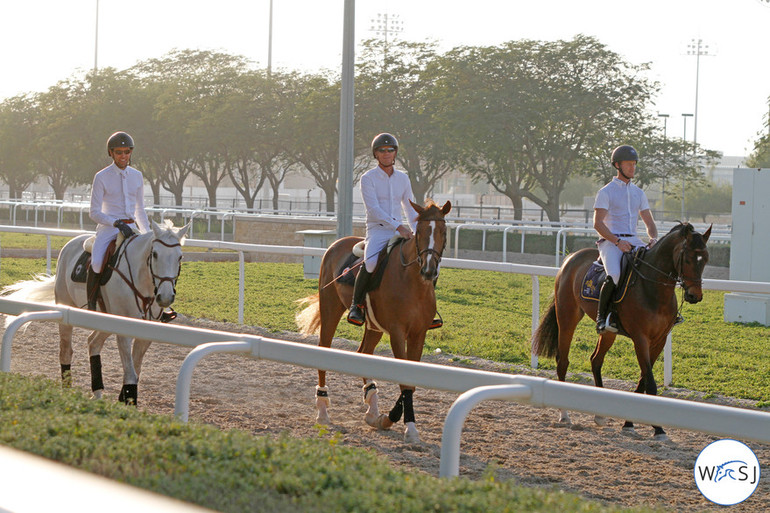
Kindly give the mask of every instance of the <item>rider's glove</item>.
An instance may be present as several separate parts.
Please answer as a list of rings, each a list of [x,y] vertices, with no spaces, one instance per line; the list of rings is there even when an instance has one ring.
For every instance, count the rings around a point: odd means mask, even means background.
[[[124,221],[120,220],[116,220],[113,225],[114,227],[118,228],[125,238],[129,238],[134,235],[133,231]]]

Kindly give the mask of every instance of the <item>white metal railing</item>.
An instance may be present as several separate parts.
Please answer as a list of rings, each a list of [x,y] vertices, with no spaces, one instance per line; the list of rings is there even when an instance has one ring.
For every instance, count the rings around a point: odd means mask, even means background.
[[[175,414],[183,420],[187,420],[191,379],[194,367],[204,356],[217,352],[239,353],[249,357],[357,376],[365,376],[390,382],[464,394],[455,401],[446,418],[441,450],[440,475],[446,477],[459,475],[460,434],[465,417],[475,405],[484,400],[513,400],[534,406],[564,409],[652,424],[668,426],[746,440],[770,443],[770,413],[697,403],[690,401],[638,394],[555,381],[539,377],[514,375],[401,360],[268,338],[255,335],[239,334],[132,319],[69,307],[20,302],[0,298],[0,312],[19,316],[15,325],[8,327],[3,337],[1,355],[10,357],[11,351],[4,346],[11,345],[16,330],[24,323],[47,316],[67,325],[189,347],[196,347],[188,355],[178,375]]]
[[[265,245],[205,240],[187,239],[186,246],[233,251],[239,254],[238,324],[243,324],[246,298],[245,291],[245,262],[244,253],[254,253],[277,254],[297,256],[323,256],[326,249],[300,246]],[[558,271],[557,267],[538,266],[521,264],[448,258],[444,258],[441,263],[443,267],[530,275],[532,280],[532,295],[531,316],[533,333],[538,326],[540,314],[540,293],[539,276],[555,277]],[[702,289],[730,292],[759,293],[770,294],[770,283],[728,280],[704,279]],[[55,235],[73,236],[90,232],[0,225],[0,232],[35,233],[47,236],[47,271],[50,275],[51,261],[50,236]],[[673,382],[672,369],[672,341],[670,333],[663,354],[664,376],[664,385],[669,385]],[[538,356],[531,355],[531,367],[538,368]]]
[[[0,446],[0,481],[3,485],[3,491],[0,495],[0,512],[27,513],[54,512],[65,513],[103,513],[106,507],[110,512],[125,513],[131,512],[154,513],[204,513],[210,510],[112,480],[34,455],[6,447]],[[30,483],[45,483],[45,493],[38,493]]]

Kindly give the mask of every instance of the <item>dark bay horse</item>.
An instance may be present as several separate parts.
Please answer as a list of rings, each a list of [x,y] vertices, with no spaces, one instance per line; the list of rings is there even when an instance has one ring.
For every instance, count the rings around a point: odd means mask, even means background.
[[[702,273],[708,260],[707,242],[711,232],[711,226],[704,234],[697,233],[688,222],[676,226],[646,253],[632,271],[631,284],[622,301],[615,306],[623,333],[632,339],[641,373],[636,392],[657,395],[657,387],[653,374],[653,365],[663,349],[669,332],[673,326],[678,313],[675,288],[679,283],[684,290],[684,300],[694,305],[702,300]],[[586,248],[573,253],[565,260],[556,277],[554,296],[531,340],[533,354],[557,358],[557,378],[564,382],[569,362],[569,350],[577,324],[585,314],[595,320],[599,302],[583,299],[581,293],[582,281],[592,263],[598,258],[598,249]],[[605,331],[599,338],[594,352],[591,357],[591,366],[596,387],[602,387],[601,370],[605,356],[618,334]],[[656,439],[663,440],[667,438],[662,427],[654,426]],[[568,412],[562,410],[560,422],[570,423]],[[623,430],[633,431],[633,423],[626,421]],[[596,418],[597,423],[602,424],[604,419]]]
[[[396,358],[420,361],[426,333],[436,313],[434,282],[438,275],[438,268],[447,240],[445,217],[451,209],[451,202],[446,202],[442,208],[430,201],[425,207],[411,203],[419,214],[415,237],[395,246],[387,261],[379,287],[368,292],[366,299],[366,322],[362,341],[357,352],[371,355],[385,332],[389,335],[392,351]],[[302,333],[309,334],[320,331],[319,346],[329,348],[341,317],[352,301],[353,286],[339,280],[356,244],[363,240],[359,237],[346,237],[336,241],[328,248],[322,260],[319,281],[319,293],[299,301],[309,305],[297,314],[296,321]],[[376,382],[364,377],[364,402],[369,407],[364,418],[368,425],[380,429],[388,429],[403,416],[405,425],[405,442],[412,443],[420,441],[415,425],[412,399],[414,387],[400,385],[401,395],[389,414],[379,414]],[[323,424],[330,422],[327,410],[330,403],[326,383],[326,371],[319,370],[316,391],[317,422]]]

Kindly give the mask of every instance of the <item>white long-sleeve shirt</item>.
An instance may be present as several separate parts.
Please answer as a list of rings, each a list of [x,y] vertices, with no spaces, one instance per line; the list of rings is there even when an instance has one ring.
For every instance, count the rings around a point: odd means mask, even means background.
[[[144,204],[144,182],[142,173],[138,170],[129,166],[122,170],[113,163],[96,174],[93,181],[89,214],[91,219],[99,225],[112,227],[114,222],[118,219],[134,219],[141,232],[148,232],[150,227]]]
[[[361,177],[360,184],[361,193],[366,211],[366,219],[367,231],[384,229],[395,232],[399,225],[403,224],[404,215],[413,232],[416,226],[418,214],[409,202],[413,197],[411,183],[406,173],[395,169],[390,176],[378,166],[368,171]]]

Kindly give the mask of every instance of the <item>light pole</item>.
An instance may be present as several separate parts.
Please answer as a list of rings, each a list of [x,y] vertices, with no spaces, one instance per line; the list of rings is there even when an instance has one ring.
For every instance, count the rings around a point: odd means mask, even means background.
[[[372,19],[370,30],[376,34],[384,37],[384,56],[387,57],[388,45],[388,35],[391,34],[396,35],[399,33],[403,32],[403,21],[401,21],[399,15],[384,13],[378,13],[376,19]]]
[[[687,117],[693,117],[693,114],[689,113],[682,113],[684,129],[683,130],[683,154],[685,162],[687,153],[686,148],[686,135]],[[681,217],[680,222],[685,222],[685,177],[683,173],[682,178],[681,203]]]
[[[94,74],[96,74],[98,67],[97,61],[98,57],[98,46],[99,12],[99,0],[96,0],[96,5],[95,28],[95,39],[94,62]]]
[[[658,118],[663,118],[664,122],[664,143],[663,156],[664,166],[666,160],[667,132],[667,121],[669,117],[669,114],[664,114],[658,113]],[[665,166],[663,172],[661,194],[661,202],[662,220],[665,220],[665,193],[666,173]]]
[[[708,44],[704,44],[703,39],[697,38],[693,38],[687,46],[687,55],[696,55],[696,79],[695,96],[694,119],[694,128],[693,132],[694,148],[697,143],[698,111],[699,89],[699,68],[700,56],[713,56],[714,54],[710,52]]]
[[[267,75],[269,79],[271,77],[272,59],[272,52],[273,30],[273,0],[270,0],[269,7],[269,33],[268,52],[267,71]]]

